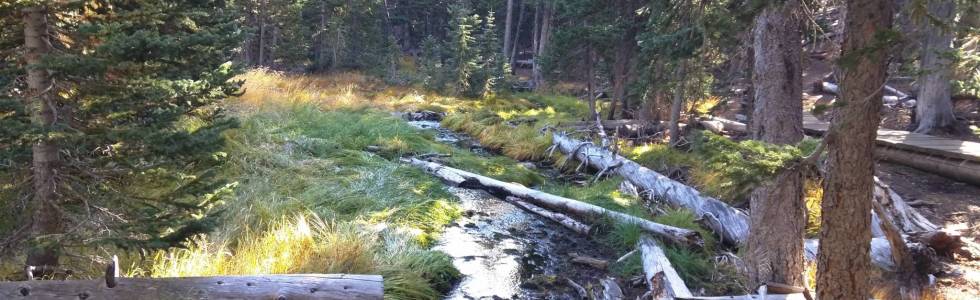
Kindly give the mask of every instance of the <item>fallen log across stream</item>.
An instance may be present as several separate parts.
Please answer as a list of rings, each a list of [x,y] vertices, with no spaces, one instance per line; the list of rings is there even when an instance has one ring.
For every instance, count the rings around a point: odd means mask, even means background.
[[[453,185],[465,188],[479,188],[502,197],[509,195],[521,198],[532,204],[586,218],[594,218],[609,217],[621,222],[636,224],[646,231],[664,240],[683,247],[703,247],[703,241],[697,231],[657,223],[630,215],[605,209],[598,206],[532,189],[516,183],[509,183],[473,173],[449,167],[437,163],[411,158],[403,161],[426,171]]]
[[[615,154],[608,150],[585,142],[579,141],[560,133],[555,132],[553,136],[553,143],[558,150],[600,170],[604,173],[613,172],[619,175],[655,198],[666,200],[668,203],[691,210],[697,217],[706,221],[708,227],[718,234],[723,242],[733,245],[743,244],[747,239],[749,231],[749,218],[746,213],[719,200],[703,195],[696,189],[671,179],[622,156]]]

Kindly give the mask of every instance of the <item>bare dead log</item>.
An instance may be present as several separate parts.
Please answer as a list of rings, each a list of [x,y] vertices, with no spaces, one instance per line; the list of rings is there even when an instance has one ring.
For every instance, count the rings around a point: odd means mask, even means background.
[[[872,238],[869,252],[872,260],[872,264],[884,270],[893,272],[897,269],[891,255],[891,247],[888,241],[884,238]],[[815,239],[809,239],[805,241],[804,250],[805,259],[812,261],[816,261],[819,243],[819,241]]]
[[[104,280],[68,280],[64,281],[42,280],[11,282],[0,282],[0,299],[17,299],[21,298],[58,300],[65,299],[383,299],[383,280],[381,275],[361,275],[331,274],[323,275],[307,274],[302,275],[228,276],[169,278],[116,278],[116,287],[108,288]]]
[[[622,290],[613,278],[608,277],[599,280],[603,288],[602,299],[605,300],[621,300],[625,298],[624,294]]]
[[[693,295],[680,277],[667,258],[662,248],[650,237],[643,235],[638,242],[637,246],[641,253],[641,258],[646,281],[653,299],[670,299],[677,298],[692,297]]]
[[[600,259],[592,257],[579,254],[575,252],[571,252],[568,254],[572,257],[571,262],[587,265],[597,269],[604,270],[608,267],[609,263],[607,260]]]
[[[894,221],[895,225],[903,234],[907,234],[915,232],[927,232],[939,230],[939,226],[934,224],[922,215],[914,208],[909,205],[893,190],[886,184],[882,182],[878,177],[874,178],[875,185],[873,194],[874,202],[881,205],[882,211],[877,213],[887,215],[890,219]]]
[[[636,224],[644,230],[672,243],[686,247],[699,247],[703,245],[703,241],[696,231],[657,223],[630,215],[606,209],[576,200],[554,195],[531,189],[516,183],[509,183],[435,163],[412,158],[402,160],[422,169],[440,178],[447,183],[466,188],[479,188],[504,197],[508,195],[519,197],[532,204],[585,218],[593,218],[610,217],[620,222]]]
[[[583,235],[589,235],[591,231],[591,226],[585,224],[577,221],[566,215],[554,212],[529,203],[519,198],[511,196],[507,196],[505,200],[519,207],[546,218],[555,222],[573,231]]]
[[[616,166],[613,171],[629,181],[653,198],[664,199],[671,204],[691,210],[697,216],[706,222],[709,228],[718,234],[724,242],[735,245],[741,244],[747,239],[749,227],[748,217],[744,212],[716,199],[703,195],[695,189],[667,177],[626,158],[599,147],[573,139],[561,133],[553,133],[553,142],[562,153],[571,156],[600,170]]]
[[[579,296],[579,299],[589,299],[589,294],[585,288],[571,279],[567,278],[566,277],[566,282],[576,291]]]
[[[898,90],[890,86],[886,85],[883,88],[885,92],[893,95],[891,96],[883,96],[883,102],[887,104],[892,104],[896,103],[901,100],[909,99],[911,97],[909,95]],[[839,86],[833,83],[827,82],[822,82],[819,89],[823,92],[837,95],[840,91]]]

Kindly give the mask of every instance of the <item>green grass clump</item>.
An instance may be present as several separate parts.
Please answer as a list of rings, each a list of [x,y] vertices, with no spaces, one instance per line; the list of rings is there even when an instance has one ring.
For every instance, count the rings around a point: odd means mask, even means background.
[[[401,155],[415,153],[446,152],[446,146],[435,142],[431,133],[422,132],[387,113],[367,108],[324,110],[310,103],[264,105],[240,112],[241,128],[227,132],[229,161],[221,173],[238,183],[234,198],[225,204],[226,211],[220,230],[198,240],[188,248],[159,253],[150,264],[133,270],[151,276],[177,276],[292,273],[345,273],[384,274],[386,279],[386,294],[393,299],[438,299],[458,275],[447,255],[426,249],[445,226],[461,214],[456,200],[437,179],[416,168],[401,163],[396,159]],[[283,216],[308,216],[295,220],[283,220]],[[371,146],[378,146],[382,151],[375,153],[366,151]]]
[[[618,189],[623,180],[617,177],[602,180],[587,186],[580,186],[568,183],[547,183],[538,188],[545,192],[589,203],[607,209],[624,213],[643,218],[646,218],[649,214],[644,207],[641,199],[621,193]]]

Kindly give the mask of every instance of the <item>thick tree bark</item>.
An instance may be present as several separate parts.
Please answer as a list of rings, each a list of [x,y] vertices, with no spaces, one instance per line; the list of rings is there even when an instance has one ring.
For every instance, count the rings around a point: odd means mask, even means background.
[[[939,21],[943,22],[952,20],[954,16],[955,4],[953,0],[930,0],[928,4],[928,13],[937,20],[930,19],[920,20],[923,25],[922,31],[924,39],[922,47],[922,53],[920,61],[922,74],[919,79],[920,85],[915,114],[917,126],[915,133],[930,133],[950,129],[955,122],[951,97],[951,81],[952,61],[950,57],[953,35],[953,31],[938,26],[934,22]]]
[[[755,95],[752,134],[754,138],[768,143],[784,145],[796,144],[803,139],[802,96],[802,51],[800,27],[800,20],[795,17],[799,12],[800,3],[796,0],[770,4],[756,17],[754,31],[754,54],[753,83]],[[803,238],[805,233],[806,213],[803,198],[803,175],[800,168],[787,168],[770,181],[756,188],[751,195],[750,228],[746,258],[751,288],[773,282],[797,286],[803,286]]]
[[[680,141],[680,129],[679,125],[680,119],[680,114],[683,106],[684,98],[684,90],[685,86],[684,81],[686,77],[686,66],[687,62],[685,60],[681,60],[675,74],[676,78],[675,81],[677,85],[675,88],[671,105],[670,118],[670,139],[669,143],[672,147],[676,146]]]
[[[502,53],[505,57],[509,54],[512,40],[512,31],[513,23],[512,25],[513,16],[513,12],[514,0],[507,0],[506,6],[504,36],[503,38],[504,42],[503,46]]]
[[[58,122],[56,109],[52,96],[52,83],[49,71],[37,67],[42,61],[43,57],[52,51],[47,20],[47,9],[41,5],[24,9],[23,13],[25,48],[25,61],[27,65],[27,104],[30,111],[32,125],[49,129]],[[63,233],[62,215],[59,208],[57,170],[61,163],[59,155],[59,145],[42,136],[32,147],[33,196],[30,206],[32,216],[30,231],[31,237],[36,239],[48,235]],[[28,251],[26,263],[31,266],[58,266],[59,248],[55,242],[47,241],[36,245],[31,245]]]
[[[827,175],[825,179],[821,224],[817,279],[818,299],[868,299],[870,288],[868,281],[870,261],[869,254],[871,200],[873,189],[874,162],[873,155],[876,135],[880,120],[881,98],[886,72],[887,47],[882,47],[876,38],[878,34],[890,28],[892,20],[892,9],[890,0],[846,0],[845,33],[841,56],[842,64],[838,74],[842,84],[841,107],[829,129],[827,149]]]

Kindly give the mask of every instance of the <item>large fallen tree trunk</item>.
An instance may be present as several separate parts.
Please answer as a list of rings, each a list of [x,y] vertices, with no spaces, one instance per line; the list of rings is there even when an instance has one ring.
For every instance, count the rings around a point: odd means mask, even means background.
[[[644,235],[638,241],[637,246],[641,253],[642,266],[645,274],[645,281],[648,286],[653,299],[669,299],[681,297],[691,297],[692,294],[671,264],[664,252],[657,244],[654,240]]]
[[[0,299],[195,299],[335,299],[340,300],[383,299],[383,280],[381,275],[353,275],[339,274],[317,275],[304,275],[227,276],[171,278],[115,278],[115,287],[109,288],[105,280],[40,280],[9,282],[0,282]]]
[[[594,145],[573,139],[561,133],[553,133],[553,144],[564,154],[573,156],[577,159],[597,169],[615,172],[654,198],[664,199],[671,204],[691,210],[699,218],[706,221],[707,226],[719,235],[724,242],[734,245],[740,245],[746,241],[749,230],[748,215],[742,211],[716,199],[703,195],[695,189],[682,183],[673,180],[648,168],[644,167],[633,161]]]
[[[653,234],[665,240],[684,247],[699,247],[703,245],[703,241],[696,231],[671,226],[657,223],[630,215],[606,209],[576,200],[554,195],[531,189],[516,183],[508,183],[480,175],[434,163],[411,158],[402,160],[437,176],[447,182],[460,187],[484,189],[498,196],[505,197],[509,195],[524,199],[532,204],[587,218],[595,218],[610,217],[620,222],[637,224],[644,230]]]

